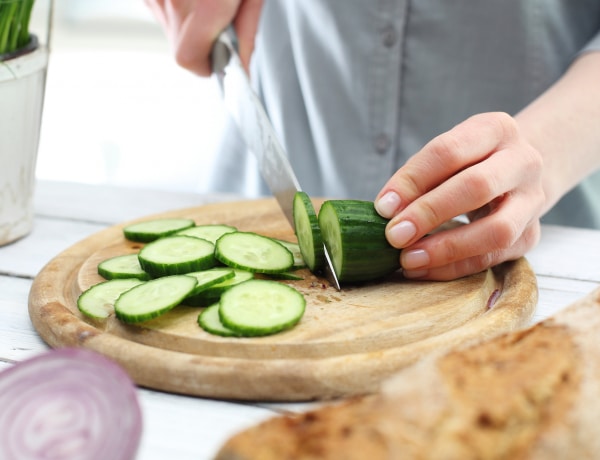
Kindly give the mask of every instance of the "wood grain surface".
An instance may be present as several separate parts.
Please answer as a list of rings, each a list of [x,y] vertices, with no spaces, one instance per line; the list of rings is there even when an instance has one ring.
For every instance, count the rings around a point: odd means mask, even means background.
[[[38,333],[51,347],[78,346],[96,350],[118,361],[139,385],[170,392],[225,399],[285,401],[324,399],[375,392],[382,380],[426,354],[445,351],[458,344],[483,339],[526,325],[532,316],[537,299],[536,277],[525,259],[503,264],[492,270],[452,282],[423,282],[406,280],[398,273],[378,282],[344,286],[340,293],[323,280],[304,270],[302,281],[285,281],[301,291],[307,298],[306,313],[297,327],[280,334],[258,338],[222,338],[205,333],[196,323],[200,308],[181,305],[162,317],[136,325],[125,325],[113,317],[101,322],[90,321],[77,310],[76,301],[81,292],[102,279],[96,272],[97,263],[111,256],[140,250],[141,244],[129,242],[123,238],[122,229],[130,221],[103,230],[65,250],[50,261],[34,279],[29,298],[29,315]],[[150,216],[136,221],[165,217],[190,217],[199,224],[222,223],[235,226],[239,229],[294,241],[294,233],[272,198],[216,204],[177,210]]]

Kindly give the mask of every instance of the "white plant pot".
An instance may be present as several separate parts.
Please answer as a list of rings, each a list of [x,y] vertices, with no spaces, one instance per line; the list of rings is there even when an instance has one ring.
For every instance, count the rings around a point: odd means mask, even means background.
[[[40,45],[34,50],[15,58],[0,62],[0,245],[8,244],[28,234],[32,230],[34,209],[33,200],[36,166],[49,52],[46,47]]]

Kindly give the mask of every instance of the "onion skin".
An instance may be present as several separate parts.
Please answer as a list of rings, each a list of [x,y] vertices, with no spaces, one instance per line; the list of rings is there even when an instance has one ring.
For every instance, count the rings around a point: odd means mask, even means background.
[[[135,385],[123,369],[114,362],[100,354],[86,349],[64,348],[49,351],[33,358],[18,363],[0,373],[0,460],[132,460],[137,452],[142,432],[142,416]]]

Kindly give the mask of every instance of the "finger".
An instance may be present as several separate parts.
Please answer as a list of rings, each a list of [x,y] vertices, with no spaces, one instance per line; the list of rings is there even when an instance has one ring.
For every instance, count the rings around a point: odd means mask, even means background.
[[[527,147],[521,147],[496,152],[484,161],[462,171],[411,203],[403,210],[389,221],[386,231],[388,242],[399,249],[408,246],[449,220],[463,214],[479,209],[507,193],[513,193],[522,187],[531,188],[531,193],[536,193],[541,169],[541,160],[537,151]]]
[[[205,0],[207,1],[178,2],[172,1],[167,4],[166,10],[170,29],[175,31],[175,35],[172,39],[175,47],[175,59],[180,66],[200,76],[210,76],[212,69],[210,58],[213,45],[218,35],[233,19],[237,12],[240,0]],[[177,8],[172,7],[176,3]]]
[[[487,113],[476,115],[429,142],[421,151],[416,154],[390,178],[375,199],[375,207],[383,217],[390,218],[416,199],[464,169],[485,159],[493,152],[502,148],[504,144],[514,139],[517,133],[516,124],[509,115],[502,113]]]
[[[425,269],[403,270],[403,275],[409,279],[413,279],[443,281],[453,280],[478,273],[504,262],[517,259],[523,256],[527,251],[536,244],[539,239],[539,223],[527,228],[523,235],[523,241],[516,246],[508,250],[495,253],[487,253],[460,260],[444,266]]]
[[[406,272],[406,276],[411,278],[448,279],[475,273],[504,261],[519,257],[538,243],[540,231],[538,218],[530,219],[530,215],[539,215],[543,200],[524,196],[519,199],[506,200],[492,214],[474,222],[463,226],[435,234],[418,242],[402,251],[401,256],[401,265]]]
[[[244,0],[241,5],[235,19],[234,24],[238,37],[239,43],[239,52],[243,67],[249,72],[250,65],[250,61],[255,45],[255,40],[258,28],[260,16],[263,4],[263,0]]]

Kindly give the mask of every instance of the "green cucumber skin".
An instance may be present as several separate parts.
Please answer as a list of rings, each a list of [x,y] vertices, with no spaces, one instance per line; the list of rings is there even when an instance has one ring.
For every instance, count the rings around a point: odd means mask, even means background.
[[[197,271],[206,270],[212,268],[216,265],[217,261],[214,255],[214,245],[208,241],[189,236],[179,235],[172,235],[153,241],[140,250],[138,257],[141,268],[155,278],[173,275],[179,275]],[[189,259],[181,262],[165,263],[158,261],[154,258],[147,257],[147,254],[159,245],[178,240],[184,241],[187,239],[190,241],[201,241],[207,245],[209,244],[213,246],[213,251],[209,254],[196,259]]]
[[[217,240],[214,253],[216,260],[227,266],[237,269],[255,273],[270,274],[274,274],[286,272],[290,270],[294,263],[293,254],[286,246],[282,244],[276,239],[272,238],[252,232],[241,232],[239,231],[225,234]],[[285,261],[276,267],[265,265],[264,261],[254,263],[249,260],[245,260],[243,245],[237,244],[238,248],[236,253],[232,254],[231,248],[228,241],[237,239],[243,240],[253,239],[257,245],[262,242],[266,245],[265,248],[279,253],[277,257],[281,256]],[[250,259],[254,258],[254,254],[250,254]]]
[[[131,257],[137,260],[137,264],[139,265],[139,260],[137,254],[128,254],[114,257],[104,260],[98,264],[97,269],[98,274],[107,280],[116,279],[121,279],[136,278],[143,281],[147,281],[151,279],[150,274],[146,272],[139,266],[139,271],[134,269],[136,267],[128,267],[129,269],[124,268],[119,262]]]
[[[243,336],[224,326],[221,322],[218,311],[219,307],[219,303],[214,303],[205,308],[198,316],[197,322],[202,329],[208,333],[223,337],[243,337]]]
[[[385,234],[385,230],[388,220],[380,216],[376,211],[372,202],[357,200],[329,200],[323,203],[319,216],[319,222],[324,240],[332,259],[340,259],[341,263],[334,267],[339,282],[356,282],[371,281],[397,271],[400,267],[400,250],[393,247],[388,243]],[[327,220],[328,214],[334,216],[340,229],[340,241],[332,242],[327,228],[330,224]],[[335,243],[339,243],[341,250],[341,255],[336,253],[338,247]]]
[[[300,191],[295,193],[293,204],[293,212],[295,232],[298,240],[300,251],[305,262],[309,269],[313,272],[321,270],[325,264],[325,259],[322,236],[317,216],[310,198],[305,192]]]
[[[115,301],[114,308],[116,318],[126,323],[137,323],[150,320],[160,316],[171,310],[182,302],[185,298],[195,287],[197,283],[195,278],[185,275],[174,275],[164,277],[141,283],[141,284],[132,288],[124,293]],[[165,287],[169,287],[169,295],[161,297],[160,302],[153,307],[146,307],[141,310],[135,304],[142,301],[141,298],[146,295],[145,290],[153,289],[164,291]],[[167,286],[175,280],[176,285]],[[157,304],[156,297],[152,299]]]
[[[290,329],[300,322],[304,314],[306,306],[306,299],[301,293],[291,286],[274,281],[254,279],[243,282],[233,287],[224,293],[220,301],[219,315],[222,325],[238,334],[249,337],[267,336]],[[296,306],[295,314],[290,316],[286,320],[280,319],[272,324],[268,318],[265,322],[264,316],[254,318],[250,321],[244,321],[235,314],[239,310],[235,307],[231,308],[229,304],[230,297],[238,296],[239,291],[246,291],[243,297],[245,301],[250,303],[249,309],[251,310],[254,302],[259,298],[258,293],[264,298],[268,296],[270,286],[279,291],[275,297],[279,297],[279,305],[275,307],[275,311],[285,305],[288,309],[292,298]],[[285,295],[291,296],[284,301],[281,297]],[[262,312],[268,314],[267,310]]]
[[[191,219],[182,218],[166,219],[158,219],[141,222],[129,225],[123,228],[123,232],[126,239],[136,242],[147,243],[154,241],[161,238],[175,234],[178,232],[195,226],[195,222]],[[171,228],[158,231],[147,230],[147,228],[151,228],[156,223],[160,224],[165,223],[171,223],[176,222]]]

